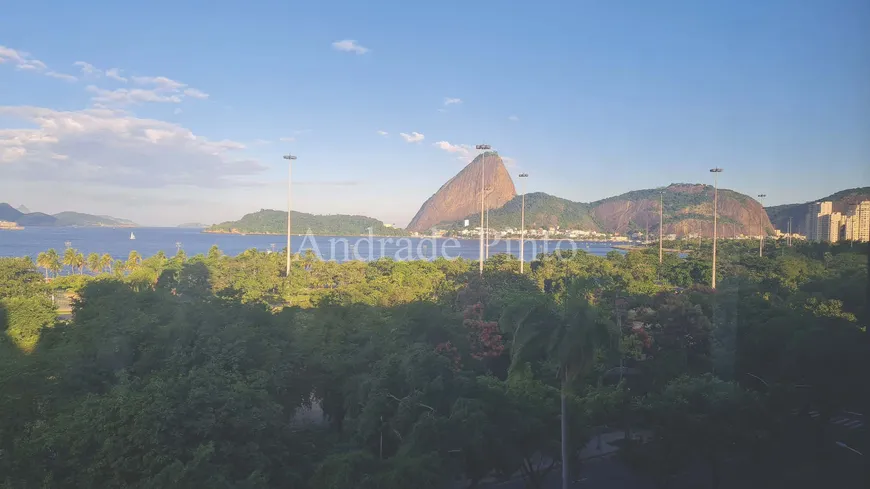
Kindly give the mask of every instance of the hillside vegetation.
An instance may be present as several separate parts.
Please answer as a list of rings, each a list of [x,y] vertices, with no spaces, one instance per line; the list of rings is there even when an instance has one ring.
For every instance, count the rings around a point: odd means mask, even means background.
[[[336,236],[349,236],[366,235],[371,233],[382,236],[397,236],[406,235],[405,231],[399,228],[388,227],[382,222],[373,218],[355,215],[317,215],[293,211],[292,217],[292,233],[301,235],[306,234]],[[247,214],[237,221],[228,221],[208,227],[204,232],[215,233],[276,234],[286,234],[287,224],[287,212],[275,210],[264,209],[257,212]]]
[[[663,196],[664,211],[663,215],[664,233],[682,235],[694,234],[709,236],[712,232],[713,208],[713,187],[699,184],[673,184],[665,188],[637,190],[589,203],[576,202],[539,192],[526,195],[526,228],[542,228],[555,227],[612,233],[626,234],[635,231],[658,232],[660,205],[659,197]],[[753,198],[728,189],[720,189],[718,208],[720,227],[720,236],[757,235],[763,227],[765,233],[772,234],[773,230],[760,204]],[[520,227],[522,196],[518,196],[499,208],[490,210],[490,228],[499,229]],[[475,213],[461,220],[443,223],[439,227],[452,230],[459,229],[464,225],[464,219],[469,219],[469,227],[480,226],[480,213]]]
[[[571,229],[598,230],[599,226],[594,220],[589,204],[575,202],[540,192],[525,195],[525,220],[527,228],[545,228],[558,226],[562,228]],[[500,208],[491,209],[489,213],[490,227],[496,229],[513,228],[518,229],[520,225],[522,196],[516,196]],[[438,227],[450,229],[461,229],[464,225],[464,220],[443,223]],[[480,226],[480,212],[467,216],[470,228]]]

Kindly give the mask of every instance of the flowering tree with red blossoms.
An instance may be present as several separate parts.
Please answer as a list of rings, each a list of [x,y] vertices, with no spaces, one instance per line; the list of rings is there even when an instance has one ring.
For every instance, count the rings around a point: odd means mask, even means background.
[[[480,302],[465,309],[463,324],[466,328],[470,344],[471,357],[480,360],[487,358],[493,358],[501,356],[505,348],[502,336],[499,331],[498,323],[494,321],[485,321],[483,305]]]
[[[483,360],[489,358],[497,358],[503,354],[505,347],[503,339],[496,321],[484,321],[484,309],[480,302],[466,308],[463,318],[463,326],[465,327],[468,340],[470,356],[477,360]],[[459,371],[462,367],[461,357],[456,347],[450,340],[437,345],[434,350],[452,360],[454,370]]]

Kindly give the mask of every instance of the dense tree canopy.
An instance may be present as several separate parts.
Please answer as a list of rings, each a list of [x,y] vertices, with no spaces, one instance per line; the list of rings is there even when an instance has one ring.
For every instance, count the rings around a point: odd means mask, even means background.
[[[598,257],[581,251],[541,256],[520,276],[516,260],[500,254],[488,260],[482,277],[475,264],[464,260],[324,262],[310,254],[294,256],[289,276],[284,272],[284,254],[250,250],[231,258],[215,247],[205,255],[143,257],[136,252],[116,263],[105,255],[63,257],[47,252],[38,260],[2,258],[0,266],[0,488],[82,487],[131,488],[195,487],[335,489],[443,488],[459,480],[468,487],[492,478],[523,477],[528,487],[545,487],[562,465],[573,479],[582,474],[581,452],[600,427],[646,433],[647,442],[628,441],[622,452],[628,467],[664,486],[683,471],[705,470],[707,486],[720,485],[727,464],[747,453],[766,461],[785,447],[821,465],[832,449],[830,419],[843,411],[866,412],[869,394],[861,373],[868,370],[866,247],[768,246],[759,258],[756,243],[722,242],[719,248],[719,288],[709,289],[709,244],[701,243],[685,258],[642,251]],[[66,293],[73,297],[72,317],[58,316],[54,301]],[[57,276],[63,260],[73,273]],[[783,468],[770,462],[767,471]]]

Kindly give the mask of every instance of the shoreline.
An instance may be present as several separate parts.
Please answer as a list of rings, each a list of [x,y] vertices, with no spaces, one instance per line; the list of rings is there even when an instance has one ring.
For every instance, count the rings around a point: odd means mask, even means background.
[[[626,251],[631,251],[647,249],[658,249],[653,247],[640,245],[611,245],[612,248],[621,250]],[[682,250],[670,248],[663,248],[661,251],[671,253],[687,253],[691,251],[690,249]]]
[[[200,234],[219,234],[224,235],[253,236],[286,236],[286,233],[258,232],[244,232],[236,231],[214,230],[202,230]],[[311,233],[309,234],[291,234],[291,236],[300,237],[310,236],[321,237],[364,237],[403,238],[409,238],[414,237],[409,235],[387,235],[371,234],[347,235],[327,234]]]

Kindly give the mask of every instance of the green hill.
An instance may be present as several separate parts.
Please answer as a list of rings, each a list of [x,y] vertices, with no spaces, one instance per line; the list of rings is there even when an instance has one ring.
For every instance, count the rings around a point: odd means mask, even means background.
[[[115,218],[108,216],[99,216],[75,212],[67,211],[53,215],[56,219],[55,226],[99,227],[103,226],[110,227],[135,227],[136,224],[128,220]]]
[[[374,235],[387,236],[403,236],[407,234],[403,229],[386,226],[383,222],[373,218],[355,215],[317,215],[293,211],[292,220],[293,233],[301,235],[309,233],[316,235],[341,236],[352,236],[367,235],[371,231]],[[248,214],[236,221],[225,222],[208,227],[205,232],[211,233],[286,234],[287,222],[287,212],[264,209],[257,212]]]
[[[661,188],[637,190],[589,203],[576,202],[543,193],[526,194],[526,229],[557,227],[564,229],[570,229],[625,234],[637,231],[657,232],[659,225],[659,198],[663,196],[664,212],[663,221],[665,234],[687,235],[693,234],[707,235],[712,233],[713,187],[706,185],[677,183]],[[772,227],[758,202],[750,197],[731,190],[719,189],[719,212],[720,232],[721,236],[756,235],[762,227],[768,233],[772,233]],[[500,208],[490,210],[490,227],[494,229],[519,228],[521,217],[521,196],[517,196]],[[448,230],[457,230],[464,226],[463,220],[442,223],[437,227]],[[480,213],[467,216],[470,228],[480,226]]]
[[[870,200],[870,187],[859,187],[840,191],[825,197],[802,203],[773,206],[766,208],[767,213],[774,227],[784,232],[788,231],[788,222],[790,217],[792,220],[792,231],[801,234],[805,234],[806,230],[804,229],[810,202],[832,201],[834,212],[846,212],[848,204],[855,203],[864,200]]]
[[[526,206],[525,221],[527,229],[532,228],[545,228],[558,226],[564,229],[580,229],[597,230],[598,226],[594,221],[589,204],[575,202],[540,192],[526,194],[525,201]],[[520,225],[522,196],[516,196],[500,208],[490,210],[489,215],[490,227],[494,229],[514,228],[518,229]],[[442,223],[436,227],[444,229],[461,229],[464,225],[464,220]],[[480,212],[467,217],[470,227],[476,227],[480,225]]]

